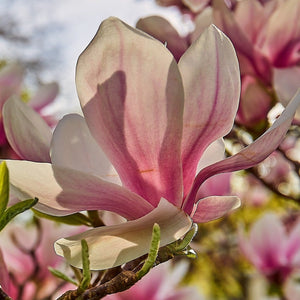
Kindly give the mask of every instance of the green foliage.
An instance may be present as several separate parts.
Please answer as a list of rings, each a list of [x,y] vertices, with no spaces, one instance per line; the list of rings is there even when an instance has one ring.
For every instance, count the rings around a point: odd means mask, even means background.
[[[34,209],[32,209],[34,213],[37,217],[48,219],[59,223],[63,223],[65,224],[78,226],[79,225],[92,226],[92,224],[89,218],[83,214],[81,213],[75,213],[70,215],[64,216],[54,216],[43,213]]]
[[[16,216],[21,213],[33,207],[38,201],[37,197],[33,199],[30,199],[19,202],[8,208],[2,215],[0,219],[0,231]]]
[[[62,280],[73,284],[77,286],[78,286],[78,283],[74,280],[66,275],[60,271],[51,267],[48,267],[48,269],[52,274],[53,275],[58,278],[62,279]]]
[[[157,257],[160,243],[160,238],[161,236],[160,231],[160,227],[156,222],[153,226],[152,234],[152,238],[149,251],[148,256],[143,266],[139,272],[137,272],[137,278],[140,279],[147,274],[154,265],[155,261]]]
[[[7,207],[9,199],[9,174],[8,169],[5,162],[2,162],[0,166],[0,231],[16,216],[21,213],[31,208],[38,202],[38,198],[32,199],[30,199],[19,202],[8,208]]]
[[[0,165],[0,218],[6,209],[9,199],[9,178],[8,169],[5,162],[2,162]]]
[[[86,241],[87,240],[81,240],[82,254],[82,262],[83,266],[82,279],[78,288],[78,291],[84,291],[89,287],[91,279],[90,263],[89,258],[89,252],[88,245]]]

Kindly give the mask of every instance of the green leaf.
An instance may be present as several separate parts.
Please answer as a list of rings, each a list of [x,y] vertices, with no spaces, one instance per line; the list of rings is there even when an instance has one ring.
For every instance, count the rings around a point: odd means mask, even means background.
[[[16,216],[21,213],[33,207],[38,201],[37,197],[33,199],[30,199],[19,202],[12,206],[7,209],[3,214],[0,219],[0,231]]]
[[[89,258],[89,251],[87,242],[83,239],[82,241],[81,239],[82,255],[83,273],[83,277],[79,287],[78,290],[83,291],[84,291],[89,287],[91,279],[90,263]]]
[[[78,283],[74,280],[66,275],[60,271],[51,267],[48,267],[48,269],[54,276],[59,278],[67,282],[74,284],[76,286],[78,286]]]
[[[0,165],[0,217],[1,217],[5,210],[7,206],[9,199],[9,176],[8,169],[5,162],[2,162]]]
[[[90,219],[86,216],[80,213],[77,213],[65,216],[54,216],[43,213],[35,209],[32,209],[35,215],[38,217],[47,219],[61,223],[78,226],[81,225],[92,226]]]
[[[150,248],[147,259],[146,260],[140,271],[137,272],[137,278],[140,279],[148,273],[153,266],[157,257],[158,252],[160,244],[160,227],[156,222],[153,226],[152,234],[152,238],[150,246]]]

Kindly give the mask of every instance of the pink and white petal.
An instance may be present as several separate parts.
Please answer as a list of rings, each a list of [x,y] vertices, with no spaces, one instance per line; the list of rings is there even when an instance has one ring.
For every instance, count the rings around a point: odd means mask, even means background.
[[[10,290],[9,285],[10,287],[10,282],[9,275],[4,259],[1,249],[0,250],[0,287],[5,293],[9,294]]]
[[[34,96],[30,99],[29,104],[29,105],[37,111],[41,110],[43,108],[54,101],[59,91],[59,87],[57,83],[56,82],[52,82],[52,83],[45,84],[41,86]]]
[[[114,212],[128,219],[135,219],[149,213],[153,208],[153,206],[136,194],[118,185],[104,181],[98,177],[75,170],[52,165],[47,163],[37,163],[26,161],[22,161],[6,160],[10,176],[10,183],[17,195],[26,196],[29,198],[37,197],[39,201],[36,208],[46,213],[54,215],[67,215],[75,212],[89,210],[106,210]]]
[[[197,173],[199,172],[204,168],[225,158],[225,146],[223,138],[220,138],[209,145],[204,152],[199,161],[197,167]]]
[[[241,202],[239,198],[235,196],[213,196],[201,199],[196,205],[194,213],[192,214],[192,218],[195,223],[203,223],[211,221],[220,218],[224,216],[233,210],[239,207]]]
[[[135,27],[149,34],[163,43],[166,43],[166,47],[170,50],[177,62],[188,47],[187,40],[179,35],[175,28],[165,19],[159,16],[149,16],[151,17],[141,18],[137,23]]]
[[[166,200],[162,199],[157,207],[153,211],[141,218],[118,225],[112,226],[99,227],[71,237],[58,240],[55,244],[55,250],[57,254],[65,257],[68,262],[75,267],[82,268],[81,249],[81,240],[84,239],[88,242],[90,265],[91,270],[101,270],[115,267],[139,257],[145,254],[149,251],[152,234],[152,228],[155,223],[159,224],[161,232],[160,246],[164,246],[177,240],[189,231],[193,221],[181,210],[170,203]]]
[[[249,237],[249,241],[251,244],[256,254],[260,259],[260,265],[258,266],[263,273],[268,273],[273,271],[286,262],[284,253],[285,247],[287,240],[285,234],[285,229],[280,221],[279,217],[272,213],[267,213],[261,218],[252,226]]]
[[[84,118],[77,114],[70,114],[63,117],[63,119],[59,122],[54,131],[51,143],[51,162],[55,165],[77,170],[98,176],[106,180],[114,183],[121,184],[119,177],[114,168],[90,133]]]
[[[294,114],[300,103],[300,90],[294,97],[280,116],[266,132],[260,137],[247,147],[242,150],[238,153],[224,160],[218,162],[205,168],[199,172],[194,181],[193,186],[188,196],[185,201],[184,209],[187,213],[191,212],[194,205],[197,192],[204,181],[210,177],[220,173],[232,172],[235,171],[249,168],[261,162],[267,157],[279,146],[291,124]]]
[[[300,67],[298,66],[294,66],[294,67],[278,69],[279,68],[274,68],[273,73],[273,82],[274,88],[276,92],[280,102],[285,106],[287,105],[290,100],[297,91],[300,86]],[[295,118],[300,121],[300,108],[298,108],[296,112]]]
[[[3,121],[7,139],[13,149],[20,157],[31,161],[44,162],[50,162],[50,157],[49,153],[52,134],[51,130],[44,120],[40,116],[40,115],[22,101],[16,97],[11,97],[4,105],[2,113],[3,113]]]
[[[183,80],[185,95],[185,99],[182,150],[183,175],[184,181],[185,195],[192,184],[192,181],[195,175],[198,162],[208,145],[227,134],[232,128],[238,105],[240,90],[240,76],[238,62],[233,46],[227,37],[212,24],[191,46],[182,57],[179,62],[179,67]]]
[[[24,70],[22,66],[18,64],[12,64],[4,67],[0,70],[0,110],[2,110],[2,107],[5,102],[10,96],[14,94],[17,95],[19,94],[23,78],[24,72]]]
[[[300,12],[300,2],[297,0],[291,0],[287,1],[282,1],[270,17],[266,26],[265,31],[262,31],[258,42],[259,46],[272,63],[277,67],[286,67],[299,64],[300,58],[299,52],[300,42],[299,43],[300,35],[300,24],[299,20]]]
[[[95,37],[83,53],[79,57],[76,74],[76,83],[78,93],[86,120],[92,134],[116,169],[124,185],[132,191],[140,195],[156,206],[162,196],[177,205],[181,205],[182,193],[182,177],[180,155],[180,143],[182,134],[183,92],[182,80],[176,63],[173,57],[163,44],[142,32],[127,25],[116,18],[109,18],[102,23]]]

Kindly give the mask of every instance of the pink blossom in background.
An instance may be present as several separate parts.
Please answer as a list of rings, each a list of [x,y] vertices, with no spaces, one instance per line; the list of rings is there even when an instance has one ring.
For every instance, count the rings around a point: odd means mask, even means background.
[[[24,70],[22,66],[16,63],[13,64],[9,64],[3,67],[0,71],[0,107],[1,111],[6,101],[11,97],[16,97],[20,99],[21,102],[21,94],[23,87]],[[53,102],[58,93],[58,87],[57,83],[48,83],[40,86],[38,90],[30,99],[28,103],[33,109],[43,117],[50,126],[54,126],[57,122],[52,115],[46,115],[43,111],[44,108],[49,105]],[[4,148],[6,147],[7,143],[6,135],[3,126],[2,118],[1,116],[0,129],[0,145],[3,149],[2,148],[2,152],[4,152]],[[6,149],[4,153],[0,155],[5,158],[9,157],[14,158],[18,157],[10,149]]]
[[[62,225],[44,219],[40,219],[40,228],[33,224],[27,225],[15,222],[10,223],[1,233],[0,238],[0,242],[2,249],[2,253],[7,269],[6,275],[0,275],[0,283],[7,294],[14,299],[18,299],[18,287],[25,283],[22,292],[22,300],[41,299],[58,291],[58,285],[63,282],[52,275],[48,269],[49,266],[55,268],[60,268],[64,265],[62,259],[57,256],[52,245],[54,241],[64,233],[74,234],[82,231],[82,228]],[[73,285],[67,284],[62,286],[59,290],[61,292],[66,288],[74,288]],[[15,275],[13,280],[8,277],[8,271]],[[33,258],[30,253],[34,249],[35,257]],[[1,271],[4,272],[5,268],[1,267]],[[30,275],[32,277],[29,281]]]
[[[204,299],[197,291],[195,287],[183,286],[185,287],[180,287],[179,284],[182,279],[187,272],[188,265],[183,262],[179,262],[176,266],[172,266],[170,262],[168,262],[158,266],[154,268],[144,277],[132,287],[130,289],[123,292],[111,295],[104,297],[105,300],[133,300],[131,299],[140,300],[187,300],[185,299],[194,300],[202,300]]]
[[[242,231],[239,235],[239,243],[241,251],[245,256],[256,268],[260,272],[266,276],[270,281],[278,284],[282,283],[295,271],[299,271],[300,265],[300,223],[295,224],[293,228],[287,231],[279,216],[273,213],[266,213],[257,221],[251,227],[248,238]]]
[[[189,230],[192,222],[206,222],[222,216],[239,205],[239,199],[234,196],[213,196],[202,199],[198,194],[200,186],[209,178],[218,174],[248,168],[260,162],[276,149],[290,125],[294,113],[300,102],[300,95],[296,96],[283,113],[266,133],[249,146],[230,158],[224,159],[224,151],[214,151],[214,161],[199,170],[198,166],[210,150],[209,146],[215,143],[222,143],[221,138],[231,130],[237,109],[240,87],[238,62],[231,43],[216,27],[211,26],[188,48],[177,64],[173,56],[163,44],[140,31],[115,18],[109,18],[103,22],[93,40],[79,58],[76,73],[77,92],[82,106],[84,117],[73,114],[65,116],[58,124],[53,134],[49,130],[41,118],[35,118],[33,112],[12,99],[5,104],[3,112],[5,127],[12,146],[23,157],[32,161],[7,161],[11,184],[20,197],[39,197],[37,208],[47,213],[62,215],[83,210],[108,210],[123,216],[129,221],[118,225],[96,228],[75,236],[58,240],[55,245],[57,253],[64,256],[74,266],[81,267],[81,239],[86,239],[90,250],[91,269],[104,269],[119,265],[147,253],[154,222],[161,226],[161,247],[178,239]],[[31,144],[25,138],[29,131],[32,135]],[[9,118],[15,113],[19,118]]]

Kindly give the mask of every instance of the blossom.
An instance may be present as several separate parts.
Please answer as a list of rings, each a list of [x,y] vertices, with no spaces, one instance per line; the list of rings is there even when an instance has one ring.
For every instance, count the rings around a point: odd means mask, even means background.
[[[3,67],[0,71],[0,111],[2,111],[3,106],[8,99],[13,96],[21,99],[21,93],[23,86],[22,86],[24,74],[24,68],[19,64],[15,63],[11,63]],[[53,102],[58,92],[58,84],[54,82],[42,85],[41,85],[36,92],[28,101],[28,105],[31,107],[46,120],[48,124],[52,126],[56,124],[56,122],[53,117],[54,116],[44,114],[43,109],[48,105]],[[4,147],[7,143],[6,135],[3,126],[2,117],[1,115],[0,130],[0,146]]]
[[[273,213],[267,213],[252,225],[248,238],[241,232],[239,236],[239,243],[241,251],[250,262],[263,274],[271,280],[278,280],[281,284],[287,279],[292,272],[300,269],[300,224],[299,222],[288,232],[279,217],[279,216]]]
[[[179,263],[173,267],[168,262],[158,266],[150,271],[142,280],[138,282],[132,287],[128,290],[123,292],[107,296],[103,299],[108,300],[124,300],[128,299],[147,300],[182,300],[186,299],[195,300],[199,300],[204,299],[200,295],[195,288],[186,286],[187,287],[178,287],[178,285],[183,278],[187,271],[188,265],[183,262]]]
[[[240,87],[238,62],[232,45],[228,38],[214,26],[205,31],[189,48],[177,63],[172,55],[163,44],[143,32],[133,28],[115,18],[109,18],[103,22],[94,38],[79,58],[76,71],[76,85],[84,116],[73,114],[65,116],[57,125],[52,138],[42,119],[33,117],[33,112],[29,110],[24,111],[20,103],[11,98],[4,106],[5,127],[15,149],[26,159],[31,156],[34,161],[7,161],[12,189],[21,197],[39,197],[37,208],[47,213],[62,215],[84,210],[110,210],[129,220],[119,225],[96,228],[68,238],[58,240],[55,244],[56,252],[66,258],[68,262],[77,267],[82,267],[80,239],[85,239],[89,246],[91,269],[104,269],[119,265],[147,253],[154,223],[158,223],[161,228],[161,247],[180,238],[190,229],[192,222],[204,222],[220,217],[239,205],[239,198],[232,196],[213,196],[202,199],[198,194],[199,188],[205,180],[217,174],[251,167],[266,158],[279,144],[289,127],[300,99],[298,94],[269,130],[252,144],[234,156],[224,160],[224,147],[212,147],[222,143],[222,137],[231,130],[238,105]],[[214,156],[214,162],[207,166],[204,162],[207,156]],[[34,143],[23,138],[31,131]],[[9,118],[13,113],[19,118]],[[199,170],[198,165],[206,166]],[[48,137],[44,143],[44,134]]]
[[[51,274],[47,267],[58,268],[62,266],[62,259],[56,255],[53,247],[49,247],[49,243],[53,243],[63,233],[74,234],[83,230],[83,228],[73,227],[54,223],[45,219],[41,219],[37,224],[32,223],[28,224],[19,221],[10,223],[1,233],[0,237],[0,241],[2,249],[2,255],[0,254],[0,284],[5,292],[14,299],[16,299],[21,296],[23,300],[30,299],[42,299],[50,295],[59,290],[64,290],[65,286],[71,288],[75,286],[71,285],[62,285],[59,289],[57,285],[63,282]],[[9,274],[13,274],[13,281]]]
[[[240,62],[242,75],[252,76],[258,79],[259,83],[258,87],[264,87],[266,93],[270,92],[270,87],[275,89],[279,101],[285,106],[299,87],[300,70],[299,65],[300,25],[298,21],[300,14],[300,2],[296,0],[279,1],[275,0],[263,2],[256,0],[247,0],[239,1],[233,11],[229,9],[222,0],[217,0],[213,2],[213,9],[214,23],[227,34],[234,44]],[[264,105],[270,104],[270,100],[267,94],[265,95]],[[300,116],[300,111],[298,110],[296,116],[298,120]],[[263,96],[261,92],[257,96],[259,97]]]

